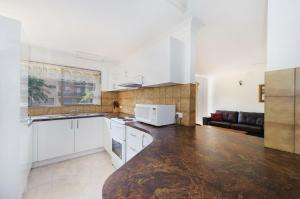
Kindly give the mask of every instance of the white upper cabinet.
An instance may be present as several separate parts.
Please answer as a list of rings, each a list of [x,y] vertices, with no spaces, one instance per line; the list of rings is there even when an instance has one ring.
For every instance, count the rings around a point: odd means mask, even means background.
[[[179,40],[172,37],[168,37],[167,39],[160,40],[151,44],[146,46],[127,58],[123,63],[122,61],[120,68],[111,71],[111,86],[112,90],[122,89],[122,87],[118,87],[117,85],[122,83],[126,83],[139,76],[143,77],[144,86],[153,86],[166,84],[183,83],[190,83],[185,77],[186,77],[185,73],[190,72],[185,69],[186,68],[185,55],[185,46],[183,42]]]
[[[70,154],[74,152],[74,120],[56,120],[54,121],[50,121],[40,122],[37,124],[38,132],[37,139],[38,137],[37,144],[37,158],[39,161],[53,158],[61,156]]]
[[[102,147],[103,147],[103,126],[102,121],[103,123],[103,118],[98,117],[94,117],[92,118],[86,118],[78,119],[74,120],[75,136],[75,152],[79,152],[97,148]]]

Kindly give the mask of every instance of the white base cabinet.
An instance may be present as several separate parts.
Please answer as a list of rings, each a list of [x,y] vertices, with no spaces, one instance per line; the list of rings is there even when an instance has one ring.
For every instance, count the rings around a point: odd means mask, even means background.
[[[103,118],[93,117],[95,118],[90,118],[76,119],[74,122],[76,123],[74,127],[75,129],[75,152],[80,152],[93,149],[98,148],[103,146],[103,129],[102,131],[103,125]]]
[[[55,121],[51,121],[39,122],[37,125],[37,160],[39,161],[48,159],[61,156],[70,154],[74,152],[74,120],[57,120]]]
[[[153,140],[152,136],[144,132],[128,126],[126,126],[126,161],[128,161],[136,155],[151,143]]]
[[[41,161],[59,157],[85,151],[99,148],[103,146],[103,118],[99,117],[95,117],[91,118],[69,119],[60,120],[56,120],[37,122],[34,125],[34,143],[33,150],[34,152],[33,157],[34,161]]]

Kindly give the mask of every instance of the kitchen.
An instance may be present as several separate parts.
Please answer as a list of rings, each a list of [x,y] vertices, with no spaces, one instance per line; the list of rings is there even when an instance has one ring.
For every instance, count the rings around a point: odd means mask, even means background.
[[[199,1],[167,0],[118,2],[114,1],[92,1],[88,4],[81,0],[72,3],[66,0],[59,2],[47,1],[27,1],[13,0],[0,3],[0,81],[1,85],[0,112],[0,199],[48,199],[61,198],[66,199],[161,198],[300,198],[300,155],[293,154],[265,147],[263,138],[246,135],[245,132],[201,124],[202,116],[210,115],[213,100],[209,101],[209,96],[219,96],[212,90],[214,85],[205,87],[197,78],[212,79],[208,73],[198,74],[199,68],[207,70],[215,66],[198,55],[208,53],[202,49],[205,44],[202,39],[217,19],[223,22],[229,20],[243,24],[252,20],[261,27],[267,13],[266,1],[249,2],[250,8],[237,1],[233,1],[230,6],[222,4],[221,10],[213,10],[217,13],[227,9],[226,20],[203,11],[210,20],[203,23],[207,17],[199,18],[198,9],[203,6],[209,10],[216,7],[216,2],[208,4],[206,0]],[[251,56],[265,54],[253,47],[252,43],[265,44],[259,39],[245,39],[253,53],[249,53],[245,48],[232,50],[242,60],[237,51],[244,51]],[[237,20],[228,13],[235,5],[245,12],[250,10],[249,18]],[[228,62],[215,71],[230,71],[230,67],[237,60],[228,58]],[[230,30],[223,23],[222,31],[213,27],[215,39],[219,39],[216,33],[240,32]],[[231,35],[222,42],[211,41],[207,49],[220,43],[232,43],[235,36]],[[220,55],[217,51],[209,53],[214,61],[227,54],[226,49]],[[241,80],[233,83],[240,89],[251,82]],[[222,104],[229,107],[236,105],[224,97]],[[206,89],[207,99],[201,98]],[[250,62],[260,63],[260,58]],[[261,14],[253,15],[259,9]],[[205,108],[207,113],[201,113]],[[240,12],[235,13],[241,17]]]

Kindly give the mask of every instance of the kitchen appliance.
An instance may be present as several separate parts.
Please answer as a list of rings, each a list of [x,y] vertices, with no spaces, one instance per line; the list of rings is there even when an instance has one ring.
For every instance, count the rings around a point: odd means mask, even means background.
[[[143,80],[143,76],[141,75],[134,77],[127,77],[127,73],[125,76],[126,76],[126,80],[128,81],[122,82],[117,84],[117,86],[121,87],[130,88],[138,88],[142,87],[144,82]]]
[[[115,168],[118,168],[122,166],[126,161],[126,156],[125,158],[126,150],[126,130],[125,125],[127,122],[131,122],[135,120],[132,118],[124,118],[120,117],[118,118],[113,118],[111,119],[111,123],[112,149],[112,163]]]
[[[134,111],[135,111],[135,116],[136,120],[142,122],[156,126],[162,126],[166,125],[173,124],[176,122],[175,117],[175,112],[176,108],[175,105],[164,105],[140,104],[136,104]]]

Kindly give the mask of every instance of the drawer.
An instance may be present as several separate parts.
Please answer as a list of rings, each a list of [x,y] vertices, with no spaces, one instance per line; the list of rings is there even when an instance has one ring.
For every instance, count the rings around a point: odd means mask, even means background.
[[[130,127],[126,127],[126,142],[127,146],[132,148],[138,151],[140,151],[143,147],[142,148],[143,138],[143,132],[140,131]]]
[[[136,149],[132,147],[127,145],[126,148],[126,161],[130,160],[132,158],[139,153],[139,150]]]

